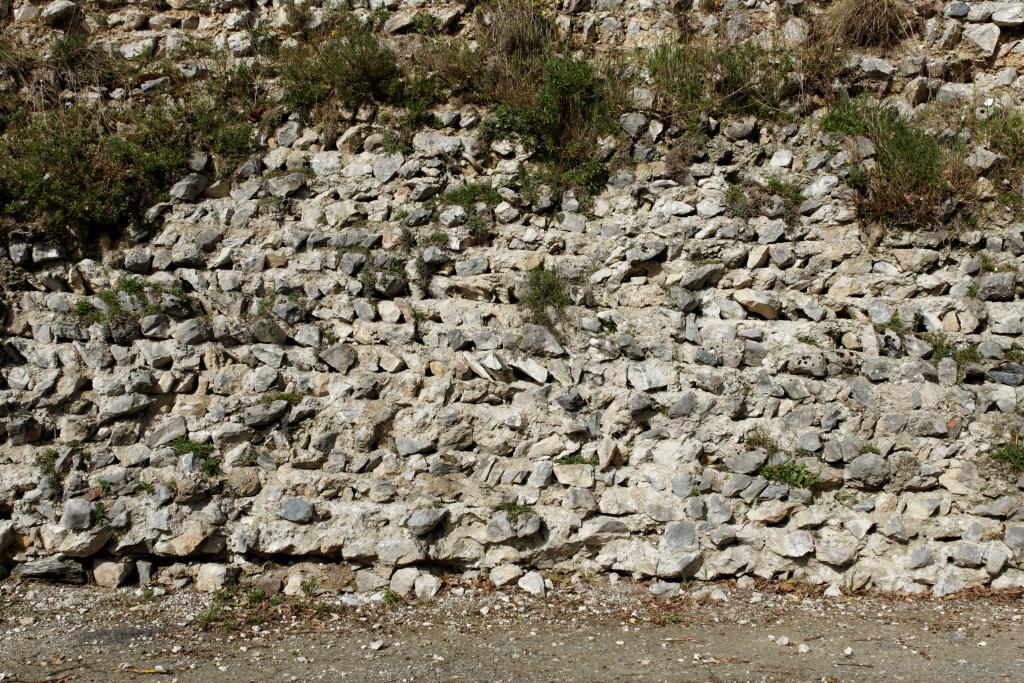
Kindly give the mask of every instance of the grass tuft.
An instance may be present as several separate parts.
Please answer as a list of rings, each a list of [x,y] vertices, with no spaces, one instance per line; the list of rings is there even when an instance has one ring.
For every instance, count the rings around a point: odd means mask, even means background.
[[[780,451],[779,444],[769,434],[763,427],[756,427],[747,433],[744,439],[744,444],[750,448],[762,448],[767,452],[770,457]]]

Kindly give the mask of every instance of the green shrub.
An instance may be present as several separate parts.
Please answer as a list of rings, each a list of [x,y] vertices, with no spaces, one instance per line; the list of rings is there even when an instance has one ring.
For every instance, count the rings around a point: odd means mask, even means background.
[[[532,513],[532,509],[529,505],[523,504],[519,504],[509,501],[503,503],[498,506],[498,510],[506,512],[510,522],[514,524],[518,521],[519,517],[530,514]]]
[[[433,104],[461,96],[471,100],[486,101],[487,84],[480,82],[484,79],[483,66],[483,50],[471,50],[465,40],[460,38],[450,39],[439,37],[422,43],[414,49],[405,66],[407,76],[402,95],[406,103],[419,101]]]
[[[999,108],[986,117],[979,117],[974,109],[970,109],[965,126],[972,134],[973,139],[998,155],[998,159],[986,174],[1002,194],[1003,201],[1019,208],[1024,202],[1024,112],[1018,109]]]
[[[369,25],[363,23],[353,14],[347,13],[340,16],[330,32],[316,37],[307,43],[281,50],[278,65],[280,83],[284,92],[283,103],[289,107],[312,110],[322,105],[341,104],[352,107],[369,102],[387,102],[395,100],[401,89],[400,70],[395,53],[382,44]]]
[[[263,92],[257,85],[262,77],[253,67],[240,66],[215,70],[212,76],[176,103],[168,101],[111,103],[103,107],[85,104],[66,107],[27,95],[14,112],[18,126],[0,126],[0,218],[9,225],[16,221],[50,228],[69,227],[82,230],[86,236],[100,231],[122,227],[160,197],[186,171],[186,162],[192,150],[212,151],[222,172],[257,149],[256,129],[248,119],[254,115]],[[127,75],[98,75],[96,63],[104,63],[97,50],[65,38],[58,67],[86,81],[124,79]]]
[[[277,392],[273,392],[265,395],[261,398],[261,403],[271,403],[275,401],[284,401],[289,404],[292,405],[299,403],[303,398],[303,394],[293,391],[281,391]]]
[[[61,106],[62,94],[69,90],[76,91],[92,88],[113,89],[119,87],[129,87],[134,71],[131,65],[113,56],[91,43],[87,34],[78,32],[65,32],[53,41],[46,53],[18,44],[13,40],[5,40],[0,47],[0,83],[7,78],[16,88],[26,90],[24,102],[35,110]]]
[[[206,458],[213,450],[214,446],[210,443],[204,443],[189,439],[184,436],[180,436],[169,442],[168,444],[174,451],[176,455],[182,455],[191,454],[199,458]]]
[[[94,527],[103,527],[108,523],[109,519],[108,515],[109,513],[104,503],[100,502],[95,502],[90,509],[90,525]]]
[[[612,66],[603,75],[589,62],[550,54],[535,71],[518,74],[517,80],[522,81],[516,88],[507,88],[500,80],[492,92],[497,105],[493,118],[486,123],[485,130],[492,136],[501,133],[515,133],[526,139],[535,149],[536,158],[552,171],[552,178],[559,186],[574,187],[591,192],[598,190],[607,181],[607,169],[597,154],[597,140],[602,136],[615,132],[619,114],[625,109],[622,88],[615,85],[617,77]]]
[[[937,138],[889,106],[862,100],[853,100],[840,103],[821,119],[823,131],[852,135],[864,135],[874,143],[876,150],[875,165],[854,183],[862,189],[857,205],[863,217],[889,226],[909,228],[945,225],[959,211],[970,205],[970,181],[962,160],[962,149],[942,145]]]
[[[550,18],[540,11],[539,6],[526,0],[499,0],[477,11],[478,35],[482,57],[477,81],[481,100],[495,105],[495,116],[485,124],[485,131],[492,136],[504,133],[518,134],[535,147],[535,159],[550,169],[556,185],[594,192],[607,181],[607,171],[597,149],[599,137],[616,132],[620,113],[625,110],[628,90],[623,69],[612,63],[596,65],[588,61],[566,56],[569,51]]]
[[[752,214],[752,210],[751,203],[742,186],[735,184],[729,184],[725,193],[725,198],[726,208],[731,216],[739,218],[750,218]]]
[[[557,28],[549,16],[545,15],[538,4],[527,0],[496,0],[478,8],[477,17],[479,38],[482,47],[491,57],[508,62],[507,70],[518,71],[523,67],[515,63],[546,56],[560,41]]]
[[[991,457],[1002,462],[1006,463],[1015,470],[1020,471],[1024,471],[1024,446],[1018,440],[1014,439],[991,451]]]
[[[171,120],[153,111],[132,117],[133,129],[116,130],[100,112],[79,106],[65,112],[55,111],[33,115],[24,129],[9,132],[0,139],[0,206],[4,215],[27,220],[40,220],[51,225],[80,225],[90,229],[122,224],[171,183],[177,170],[183,167],[186,159],[185,147],[173,141],[177,133]]]
[[[796,184],[777,177],[771,177],[767,179],[767,187],[769,191],[793,204],[799,204],[802,200],[802,189]]]
[[[220,460],[217,458],[211,458],[203,458],[200,463],[200,471],[205,475],[211,477],[217,475],[220,471]]]
[[[434,35],[440,32],[441,28],[440,21],[432,15],[424,13],[416,15],[413,19],[412,24],[412,28],[413,32],[421,35],[430,36]]]
[[[80,299],[74,303],[73,311],[76,315],[89,322],[100,322],[103,318],[103,314],[97,306],[87,299]]]
[[[768,480],[782,483],[795,488],[810,488],[819,479],[818,474],[807,468],[804,464],[794,461],[788,461],[777,465],[766,464],[759,470],[759,475]]]
[[[477,203],[482,202],[491,206],[496,205],[502,201],[502,196],[490,184],[483,182],[469,182],[447,192],[441,197],[444,202],[461,206],[471,211]]]
[[[589,465],[596,466],[599,464],[599,460],[597,456],[593,455],[588,458],[579,453],[575,453],[562,456],[556,461],[560,464],[567,465]]]
[[[946,358],[952,358],[956,363],[961,381],[967,364],[982,362],[982,357],[976,344],[968,344],[959,348],[954,344],[950,343],[944,335],[938,333],[921,335],[922,339],[933,347],[930,359],[931,363],[936,364]]]
[[[530,271],[527,286],[525,301],[534,321],[550,327],[553,323],[548,312],[549,307],[558,310],[573,303],[566,290],[566,284],[555,269],[546,269],[543,264]]]
[[[837,133],[845,135],[867,135],[869,131],[866,111],[867,107],[863,101],[855,99],[843,98],[829,109],[822,117],[820,124],[822,130],[826,132]]]

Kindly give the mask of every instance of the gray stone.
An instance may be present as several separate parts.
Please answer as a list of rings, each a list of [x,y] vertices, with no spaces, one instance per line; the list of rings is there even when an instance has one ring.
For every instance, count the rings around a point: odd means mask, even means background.
[[[929,549],[925,547],[920,547],[912,550],[907,566],[910,569],[919,569],[930,565],[934,563],[934,559],[933,555]]]
[[[671,553],[675,553],[693,550],[699,547],[695,527],[692,522],[674,522],[667,525],[661,543],[662,550]]]
[[[318,357],[335,370],[344,374],[352,367],[356,360],[356,354],[348,345],[338,343],[331,346],[323,350]]]
[[[624,131],[631,137],[636,138],[645,129],[648,123],[647,117],[640,113],[633,112],[625,114],[619,118]]]
[[[195,580],[195,589],[202,592],[213,593],[225,587],[238,574],[237,569],[220,563],[204,563],[197,569]]]
[[[285,175],[273,177],[265,181],[268,193],[276,197],[285,197],[293,195],[306,186],[307,178],[305,174],[297,172]]]
[[[64,528],[72,530],[79,530],[88,529],[91,525],[92,503],[82,498],[71,498],[66,501],[64,511],[61,519],[61,523]]]
[[[96,584],[102,587],[109,588],[116,588],[124,584],[130,575],[132,570],[132,566],[129,562],[121,561],[96,561],[93,566],[93,576]]]
[[[1005,528],[1004,541],[1018,556],[1024,556],[1024,524],[1018,523],[1008,523]]]
[[[208,182],[205,176],[193,172],[173,185],[170,190],[170,196],[175,199],[185,202],[194,202],[201,194],[206,187]]]
[[[40,17],[44,23],[51,25],[56,25],[70,18],[77,10],[77,5],[69,0],[53,0],[41,12]]]
[[[998,26],[1003,27],[1016,28],[1024,25],[1024,7],[1018,5],[1001,8],[993,12],[991,16],[991,21]]]
[[[288,521],[299,524],[306,524],[312,521],[314,516],[314,509],[312,505],[304,499],[296,497],[286,497],[281,500],[278,506],[277,513],[279,517]]]
[[[872,453],[865,453],[855,458],[844,471],[844,477],[848,482],[870,488],[876,488],[882,486],[888,477],[889,467],[885,458],[878,454]]]
[[[270,424],[281,418],[288,409],[289,403],[283,400],[276,400],[268,403],[261,403],[245,408],[243,415],[243,421],[247,426],[254,427],[262,427]]]
[[[141,394],[131,393],[105,400],[102,404],[98,416],[98,420],[103,423],[136,414],[144,411],[154,403],[154,398]]]
[[[414,511],[407,523],[408,530],[416,536],[423,536],[434,530],[448,515],[448,510],[445,508],[422,508]]]
[[[383,183],[389,182],[395,177],[405,161],[404,156],[400,153],[394,153],[381,156],[373,163],[373,176],[379,181]]]
[[[525,353],[554,357],[564,355],[564,349],[552,333],[544,326],[532,324],[524,324],[519,347]]]
[[[512,564],[502,564],[491,570],[489,577],[492,583],[499,588],[519,578],[523,575],[523,571],[518,565]]]
[[[1009,362],[1004,362],[991,369],[985,374],[990,381],[1010,386],[1020,386],[1024,381],[1024,366],[1017,363]]]
[[[727,138],[735,141],[744,140],[751,136],[757,126],[757,119],[751,116],[737,121],[733,121],[726,125],[724,132]]]
[[[967,44],[982,56],[986,57],[990,57],[994,54],[1000,38],[1000,28],[993,24],[969,24],[963,28],[962,35]]]
[[[762,449],[757,449],[743,453],[731,455],[725,457],[724,461],[726,465],[731,471],[743,474],[752,474],[757,472],[767,461],[767,453]]]
[[[414,585],[414,593],[417,598],[422,600],[431,599],[437,596],[444,584],[441,579],[429,573],[420,573],[416,578]]]
[[[762,292],[750,289],[742,289],[734,292],[733,297],[743,308],[761,317],[769,320],[773,320],[777,318],[779,313],[779,304],[774,298]]]
[[[17,565],[11,573],[15,576],[24,579],[49,581],[65,583],[82,584],[86,583],[86,573],[81,563],[75,560],[65,558],[59,555],[54,555],[28,561]]]
[[[402,436],[395,439],[397,453],[403,457],[415,454],[433,451],[435,447],[433,439],[421,437],[406,437]]]
[[[463,150],[463,139],[459,137],[444,135],[435,131],[422,131],[414,134],[412,142],[415,149],[420,152],[429,156],[445,155],[456,156]]]
[[[977,292],[977,298],[982,301],[1011,301],[1014,297],[1016,274],[1012,272],[1001,272],[986,275],[978,281]]]

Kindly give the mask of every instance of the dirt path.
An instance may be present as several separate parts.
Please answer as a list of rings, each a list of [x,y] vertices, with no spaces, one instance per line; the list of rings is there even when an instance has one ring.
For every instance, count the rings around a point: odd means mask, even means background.
[[[131,681],[219,683],[246,681],[751,681],[1024,681],[1024,603],[1019,595],[991,594],[938,601],[876,596],[834,598],[775,589],[742,590],[732,586],[705,587],[673,599],[656,598],[642,587],[625,583],[560,587],[543,600],[518,592],[497,592],[464,586],[426,604],[353,603],[352,596],[321,595],[280,600],[242,592],[217,598],[188,591],[156,596],[140,589],[104,590],[9,582],[0,583],[0,681]]]

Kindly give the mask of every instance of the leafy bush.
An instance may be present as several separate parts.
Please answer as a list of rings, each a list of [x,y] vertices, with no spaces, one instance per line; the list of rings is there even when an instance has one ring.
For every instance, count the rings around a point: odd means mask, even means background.
[[[110,89],[129,86],[132,75],[132,67],[90,43],[88,35],[76,32],[66,32],[52,43],[46,54],[7,40],[0,47],[0,81],[9,78],[16,88],[28,91],[23,101],[34,109],[59,106],[62,95],[67,90],[78,91],[90,88],[103,88]]]
[[[283,101],[286,106],[311,110],[321,106],[337,103],[353,107],[372,101],[387,102],[397,98],[401,90],[401,74],[395,53],[382,44],[369,26],[350,13],[341,16],[328,33],[280,52],[279,77],[284,93]]]
[[[903,0],[835,0],[826,10],[822,18],[821,27],[834,45],[851,44],[857,47],[888,47],[896,44],[912,32],[912,13],[909,5]]]
[[[751,204],[742,186],[735,184],[729,184],[725,193],[725,201],[727,210],[731,216],[739,218],[750,218],[752,214]]]
[[[607,180],[607,171],[597,153],[597,138],[615,132],[618,115],[624,108],[620,89],[613,86],[614,77],[610,73],[600,74],[591,63],[551,54],[544,62],[540,71],[532,75],[536,80],[532,83],[524,82],[512,91],[498,84],[492,92],[497,105],[494,118],[487,123],[489,134],[514,133],[523,137],[535,147],[536,158],[553,171],[552,179],[560,185],[573,186],[590,191],[598,190]]]
[[[555,269],[546,269],[543,264],[530,271],[526,290],[525,302],[536,322],[549,326],[554,324],[548,312],[549,307],[557,310],[572,303],[567,291],[567,285]]]
[[[494,59],[506,63],[505,68],[510,75],[521,71],[523,62],[545,57],[559,41],[558,31],[552,20],[542,12],[538,4],[523,0],[497,0],[480,8],[476,14],[482,48]]]
[[[588,465],[597,466],[599,463],[599,459],[597,455],[593,455],[589,457],[584,456],[580,453],[571,453],[558,458],[557,463],[565,465]]]
[[[517,523],[519,518],[532,513],[532,508],[526,504],[516,503],[511,501],[507,501],[502,503],[498,506],[498,510],[506,513],[510,522],[513,524]]]
[[[418,14],[413,18],[412,25],[413,32],[422,35],[434,35],[440,32],[441,28],[440,21],[432,15],[428,14]]]
[[[127,62],[110,55],[90,42],[86,35],[72,32],[63,35],[44,52],[8,43],[0,45],[0,230],[19,228],[70,229],[86,237],[103,230],[116,230],[138,217],[142,210],[158,199],[184,173],[191,151],[212,151],[222,174],[258,147],[255,124],[265,97],[263,68],[242,61],[230,67],[225,54],[210,52],[212,66],[203,82],[177,82],[184,94],[176,103],[155,92],[100,104],[66,101],[66,91],[130,89],[134,83],[161,73],[175,79],[176,70],[163,63]]]
[[[148,112],[138,115],[125,112],[135,127],[117,129],[96,110],[78,106],[64,112],[56,111],[33,115],[23,129],[0,137],[0,206],[4,215],[29,220],[40,219],[51,225],[73,224],[93,228],[124,224],[140,207],[169,185],[176,171],[185,166],[186,148],[175,140],[178,134],[173,120],[159,112]]]
[[[74,303],[73,309],[76,315],[88,322],[100,322],[103,318],[103,314],[97,306],[87,299],[80,299]]]
[[[766,464],[759,470],[759,475],[768,480],[782,483],[795,488],[809,488],[817,482],[819,476],[804,465],[795,461],[789,461],[776,465]]]
[[[448,39],[441,37],[424,42],[413,51],[407,65],[408,77],[403,95],[406,101],[421,99],[435,102],[461,95],[471,98],[480,97],[484,92],[481,86],[483,59],[482,50],[471,50],[464,39]]]
[[[864,103],[859,100],[844,98],[824,113],[821,119],[821,129],[826,132],[837,133],[847,135],[867,135],[869,131],[868,127],[869,123]]]

